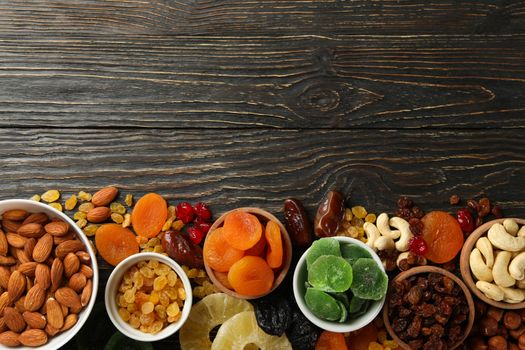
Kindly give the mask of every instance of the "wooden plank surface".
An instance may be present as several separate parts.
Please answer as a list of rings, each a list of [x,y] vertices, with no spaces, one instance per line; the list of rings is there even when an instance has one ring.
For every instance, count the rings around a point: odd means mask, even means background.
[[[273,0],[252,1],[232,0],[192,0],[188,1],[164,0],[143,1],[135,0],[5,0],[0,3],[0,33],[66,33],[113,34],[122,33],[158,34],[251,35],[314,34],[407,34],[424,33],[428,34],[445,33],[463,34],[482,33],[523,33],[525,29],[525,3],[521,1],[492,1],[488,0],[466,1],[437,1],[431,2],[408,0],[357,0],[349,1],[327,0],[316,1],[310,0],[293,1]]]
[[[244,37],[130,36],[36,37],[0,36],[0,126],[39,127],[119,127],[193,128],[267,127],[284,128],[412,128],[416,127],[463,128],[525,127],[525,35],[425,36],[310,36]]]

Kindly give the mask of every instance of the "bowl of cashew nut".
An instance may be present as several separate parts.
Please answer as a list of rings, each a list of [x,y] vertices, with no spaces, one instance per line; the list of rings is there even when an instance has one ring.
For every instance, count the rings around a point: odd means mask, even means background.
[[[460,259],[460,266],[463,279],[471,291],[480,299],[493,306],[505,309],[520,309],[525,308],[525,220],[514,218],[492,220],[480,226],[466,240],[462,249]]]

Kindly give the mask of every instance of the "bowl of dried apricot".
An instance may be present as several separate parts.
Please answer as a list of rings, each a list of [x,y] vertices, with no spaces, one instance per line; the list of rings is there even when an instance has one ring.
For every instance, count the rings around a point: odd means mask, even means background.
[[[140,253],[128,257],[117,265],[109,277],[105,292],[105,303],[109,317],[120,332],[129,337],[141,341],[155,341],[163,339],[171,335],[180,329],[189,316],[192,304],[192,291],[190,282],[180,265],[170,258],[164,255],[156,253]]]
[[[335,236],[322,238],[314,241],[310,247],[300,258],[295,269],[293,279],[293,289],[295,300],[301,311],[311,322],[323,329],[338,333],[354,331],[362,328],[374,320],[380,312],[385,300],[388,284],[388,278],[380,259],[372,249],[359,240],[348,237]]]
[[[50,206],[34,201],[13,199],[0,201],[0,290],[4,291],[0,296],[0,308],[3,313],[3,325],[0,332],[0,345],[8,347],[17,347],[17,349],[58,349],[70,340],[81,328],[86,321],[93,307],[98,286],[98,269],[95,254],[88,239],[70,218]]]
[[[292,246],[290,238],[283,224],[273,215],[259,208],[245,207],[232,210],[224,214],[215,221],[211,227],[204,243],[203,254],[205,268],[213,284],[222,291],[237,298],[248,299],[255,299],[268,294],[277,288],[284,279],[290,267],[292,256]]]

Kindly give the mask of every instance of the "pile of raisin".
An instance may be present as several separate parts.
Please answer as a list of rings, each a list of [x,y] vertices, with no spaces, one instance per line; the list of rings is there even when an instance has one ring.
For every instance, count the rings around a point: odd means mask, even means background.
[[[401,196],[397,202],[398,208],[395,215],[404,219],[409,222],[411,232],[417,236],[421,235],[423,228],[423,224],[421,219],[425,214],[423,210],[419,207],[414,205],[413,200],[405,196]]]

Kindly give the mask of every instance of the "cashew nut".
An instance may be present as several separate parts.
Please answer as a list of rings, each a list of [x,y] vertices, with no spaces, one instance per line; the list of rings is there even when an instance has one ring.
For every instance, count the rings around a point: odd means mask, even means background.
[[[522,302],[525,298],[525,291],[520,289],[503,287],[499,287],[503,290],[504,296],[503,300],[509,303],[517,303]]]
[[[508,270],[511,276],[517,280],[524,280],[525,278],[525,252],[520,253],[520,254],[513,258],[509,266]]]
[[[483,256],[485,260],[485,264],[491,269],[494,263],[494,257],[492,245],[488,239],[487,237],[482,237],[477,240],[476,244],[476,248],[479,249],[480,252]]]
[[[377,227],[382,236],[390,237],[393,240],[398,239],[402,233],[398,230],[391,230],[390,228],[388,215],[386,213],[382,213],[377,217],[376,221]]]
[[[510,275],[508,270],[509,264],[512,254],[511,252],[506,251],[502,251],[496,256],[493,267],[492,272],[493,277],[496,284],[501,287],[509,287],[515,285],[515,279]]]
[[[486,264],[483,260],[482,256],[478,248],[474,248],[471,252],[469,259],[470,268],[473,274],[477,280],[488,282],[493,282],[493,275],[492,271]]]
[[[489,298],[496,301],[500,301],[504,298],[504,294],[503,289],[498,286],[492,283],[487,282],[483,281],[478,281],[475,286]]]
[[[410,227],[408,222],[402,218],[398,217],[392,217],[389,221],[390,226],[398,229],[401,233],[400,238],[395,244],[396,249],[401,252],[407,251],[409,248],[409,242],[413,235],[411,231],[410,232]]]
[[[520,237],[525,237],[525,224],[524,227],[523,225],[519,231],[518,230],[517,236]]]
[[[525,279],[521,280],[516,281],[516,287],[518,287],[520,289],[525,289]]]
[[[390,250],[395,248],[395,244],[393,239],[389,237],[385,236],[381,236],[375,240],[374,243],[374,248],[380,251],[386,250]]]
[[[487,236],[490,241],[492,245],[505,251],[519,251],[525,249],[525,237],[514,237],[507,232],[505,228],[502,224],[497,223],[493,225],[489,230]]]
[[[370,248],[374,248],[374,242],[380,237],[380,233],[376,226],[372,223],[368,222],[365,222],[363,226],[364,232],[366,233],[367,239],[366,245],[370,247]]]
[[[506,219],[503,221],[503,225],[505,229],[510,235],[515,236],[517,235],[519,229],[518,225],[515,220],[511,219]]]

